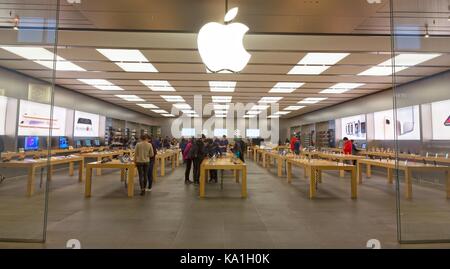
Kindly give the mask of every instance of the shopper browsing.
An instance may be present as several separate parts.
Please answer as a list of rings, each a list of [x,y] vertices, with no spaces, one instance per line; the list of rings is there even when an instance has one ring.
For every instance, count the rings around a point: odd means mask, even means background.
[[[153,177],[154,173],[154,166],[156,158],[157,152],[156,148],[154,144],[154,140],[153,137],[150,136],[149,138],[149,142],[152,148],[153,154],[152,158],[151,156],[150,158],[147,176],[148,185],[147,186],[146,191],[148,191],[148,192],[152,190]]]
[[[344,137],[343,142],[344,140],[343,147],[343,153],[347,155],[351,155],[352,154],[353,144],[347,137]]]
[[[137,143],[135,149],[135,164],[138,170],[140,187],[141,189],[141,195],[145,195],[146,182],[148,178],[149,164],[150,160],[154,155],[153,149],[152,145],[148,141],[148,136],[143,134],[140,138],[140,142]]]
[[[192,165],[192,159],[189,155],[189,153],[192,147],[193,142],[193,138],[188,139],[188,140],[184,150],[182,151],[183,159],[186,164],[185,173],[185,184],[189,184],[192,183],[189,178]]]

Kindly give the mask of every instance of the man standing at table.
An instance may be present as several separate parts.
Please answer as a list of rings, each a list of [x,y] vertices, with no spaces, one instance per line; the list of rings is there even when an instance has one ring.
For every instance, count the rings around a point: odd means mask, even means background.
[[[141,189],[141,196],[145,195],[146,188],[146,184],[148,179],[149,166],[150,160],[154,155],[153,149],[152,145],[148,141],[149,136],[145,134],[141,136],[140,141],[136,144],[135,151],[135,156],[134,161],[136,166],[138,170],[140,187]]]

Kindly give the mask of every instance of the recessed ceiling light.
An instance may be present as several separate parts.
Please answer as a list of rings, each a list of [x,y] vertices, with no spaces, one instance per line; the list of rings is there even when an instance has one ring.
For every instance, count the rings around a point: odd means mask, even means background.
[[[306,106],[289,106],[287,107],[283,110],[294,111],[299,110],[305,107]]]
[[[231,102],[232,98],[232,96],[212,96],[212,102],[215,103],[227,103]]]
[[[333,65],[334,65],[350,54],[348,53],[308,53],[305,57],[300,60],[288,73],[290,75],[317,75],[323,73]]]
[[[140,80],[141,83],[145,85],[153,91],[175,91],[175,90],[170,84],[168,81],[160,80]]]
[[[168,102],[174,102],[178,103],[185,102],[185,101],[182,96],[174,95],[162,95],[160,96]]]
[[[319,93],[324,93],[339,94],[344,93],[346,92],[365,85],[366,84],[360,83],[338,83],[328,89],[322,91]]]
[[[394,57],[395,67],[394,73],[396,73],[406,69],[422,63],[440,56],[443,54],[414,54],[400,54]],[[393,72],[393,67],[392,58],[388,60],[363,72],[357,75],[362,76],[390,76]]]
[[[108,81],[103,79],[78,79],[78,81],[79,81],[92,86],[98,89],[108,91],[123,90],[125,90],[120,87],[119,87]]]
[[[161,114],[162,116],[167,117],[176,117],[174,115],[170,114]]]
[[[136,104],[139,106],[144,108],[153,109],[157,109],[158,107],[152,104]]]
[[[309,53],[297,63],[299,64],[297,65],[333,65],[337,63],[349,55],[351,55],[348,53]]]
[[[229,109],[230,105],[226,105],[214,104],[213,106],[214,110],[225,110]]]
[[[291,93],[305,84],[305,83],[286,82],[279,82],[268,92],[271,93]]]
[[[158,72],[158,70],[150,63],[115,63],[120,67],[125,71],[128,72]]]
[[[271,106],[269,105],[255,105],[250,109],[253,110],[265,110],[269,108]]]
[[[308,97],[310,98],[306,98],[298,102],[300,104],[315,104],[317,103],[325,100],[329,98],[312,97]]]
[[[271,115],[269,116],[267,117],[269,118],[280,118],[280,115]]]
[[[236,84],[236,82],[230,81],[210,81],[209,84],[211,92],[234,92]]]
[[[254,118],[258,115],[245,115],[242,117],[247,118]]]
[[[278,115],[286,115],[292,112],[290,111],[279,111],[273,114]]]
[[[107,58],[111,61],[116,62],[148,62],[148,59],[143,55],[141,51],[133,49],[97,49],[97,51],[104,55]]]
[[[153,113],[164,114],[170,114],[165,110],[160,109],[156,109],[151,111],[155,112]]]
[[[216,114],[215,117],[218,118],[226,118],[227,116],[228,115]]]
[[[281,100],[282,99],[284,98],[282,97],[265,97],[261,98],[258,102],[259,103],[275,103]]]
[[[141,102],[145,101],[145,100],[135,95],[114,95],[117,97],[123,99],[127,101],[132,101]]]
[[[54,54],[46,49],[38,47],[22,47],[2,46],[1,48],[26,59],[31,60],[45,67],[50,69],[54,69],[55,65],[54,61],[56,60],[56,70],[59,71],[86,71],[86,70],[71,62],[61,57]]]
[[[176,103],[178,104],[173,104],[173,108],[174,107],[181,110],[184,109],[191,109],[191,106],[189,104],[183,103]]]
[[[257,115],[263,112],[261,111],[263,110],[251,110],[246,113],[249,115]]]
[[[185,110],[180,110],[185,114],[196,114],[196,111],[195,110],[187,109]]]

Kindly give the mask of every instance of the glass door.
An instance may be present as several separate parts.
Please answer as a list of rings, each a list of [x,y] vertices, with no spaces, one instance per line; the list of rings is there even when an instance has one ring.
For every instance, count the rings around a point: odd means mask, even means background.
[[[58,11],[59,1],[51,0],[23,0],[9,2],[2,5],[2,17],[7,19],[0,21],[0,150],[1,154],[0,169],[0,241],[35,242],[45,242],[48,190],[48,184],[51,176],[50,161],[50,150],[52,146],[53,137],[64,128],[55,116],[59,111],[54,110],[53,101],[53,89],[55,70],[70,67],[67,63],[63,62],[56,64],[56,45],[57,35],[55,29],[58,23]]]
[[[398,238],[401,243],[449,242],[450,238],[450,179],[449,175],[450,129],[449,115],[450,111],[450,55],[449,28],[450,0],[392,0],[392,17],[394,57],[392,61],[394,68],[394,118],[391,129],[395,133],[396,151],[396,169],[398,217]],[[414,82],[405,84],[405,81]]]

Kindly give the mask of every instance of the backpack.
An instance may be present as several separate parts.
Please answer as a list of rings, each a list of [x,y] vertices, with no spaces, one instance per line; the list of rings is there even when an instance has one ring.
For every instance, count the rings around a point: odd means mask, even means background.
[[[198,153],[198,147],[196,143],[192,143],[192,145],[188,153],[187,157],[192,160],[193,159],[197,157]]]

